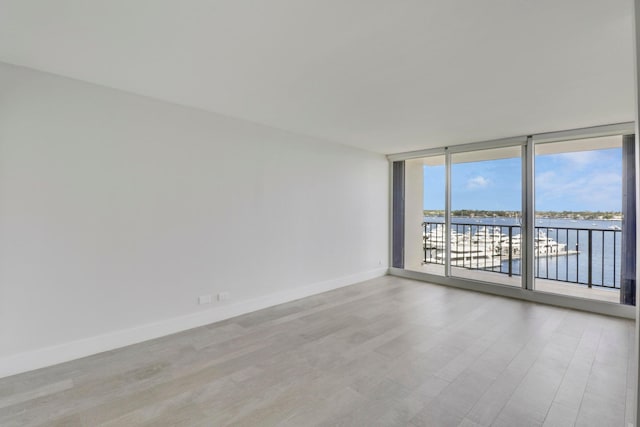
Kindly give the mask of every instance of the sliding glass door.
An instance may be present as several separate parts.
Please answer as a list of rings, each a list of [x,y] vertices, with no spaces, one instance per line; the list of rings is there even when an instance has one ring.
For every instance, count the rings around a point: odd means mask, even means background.
[[[612,302],[621,302],[621,285],[624,289],[624,274],[628,269],[623,254],[635,249],[634,239],[629,240],[629,230],[635,235],[635,223],[632,231],[628,223],[635,215],[635,211],[623,222],[623,181],[631,179],[627,170],[623,168],[623,135],[538,144],[535,147],[535,207],[534,266],[536,290]]]
[[[442,277],[444,283],[458,284],[474,282],[520,287],[527,290],[635,306],[636,248],[636,144],[630,125],[624,124],[582,130],[553,133],[425,151],[421,157],[411,153],[409,158],[394,162],[394,198],[393,267]]]
[[[522,146],[518,146],[462,152],[451,154],[451,214],[449,255],[451,270],[451,276],[513,286],[521,286],[520,263],[523,240],[521,236],[522,180]]]

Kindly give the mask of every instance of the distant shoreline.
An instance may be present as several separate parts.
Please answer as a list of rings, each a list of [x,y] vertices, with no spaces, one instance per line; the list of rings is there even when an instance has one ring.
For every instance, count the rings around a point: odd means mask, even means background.
[[[589,211],[539,211],[535,213],[537,218],[560,219],[577,220],[622,220],[622,212],[599,211],[595,212]],[[457,217],[482,218],[517,218],[521,216],[520,211],[499,211],[477,210],[453,210],[451,215]],[[424,216],[444,216],[444,210],[424,210]]]

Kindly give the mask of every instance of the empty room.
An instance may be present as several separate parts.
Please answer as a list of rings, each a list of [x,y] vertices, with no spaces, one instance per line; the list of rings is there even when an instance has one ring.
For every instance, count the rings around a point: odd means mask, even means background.
[[[630,427],[637,425],[638,391],[637,267],[639,187],[637,26],[640,5],[630,0],[344,1],[274,0],[146,1],[0,0],[0,426],[445,426],[478,427],[561,426]]]

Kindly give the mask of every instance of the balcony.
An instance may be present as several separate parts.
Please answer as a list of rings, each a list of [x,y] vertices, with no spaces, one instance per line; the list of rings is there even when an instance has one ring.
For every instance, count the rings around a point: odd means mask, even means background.
[[[534,253],[535,290],[619,303],[620,299],[621,231],[616,225],[606,228],[599,228],[591,224],[580,223],[578,227],[557,227],[541,226],[535,228]],[[501,284],[519,286],[522,248],[521,227],[516,225],[493,226],[469,222],[459,223],[451,224],[450,242],[451,266],[457,277],[488,281]],[[434,274],[443,274],[445,261],[446,234],[444,222],[423,222],[423,248],[422,271]]]

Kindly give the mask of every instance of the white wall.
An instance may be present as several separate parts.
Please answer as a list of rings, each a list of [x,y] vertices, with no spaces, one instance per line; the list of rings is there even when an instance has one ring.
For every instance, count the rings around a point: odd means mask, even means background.
[[[201,324],[253,309],[384,274],[388,257],[388,162],[382,156],[238,120],[0,63],[0,376],[77,357]],[[197,306],[197,296],[230,291],[230,302]]]

